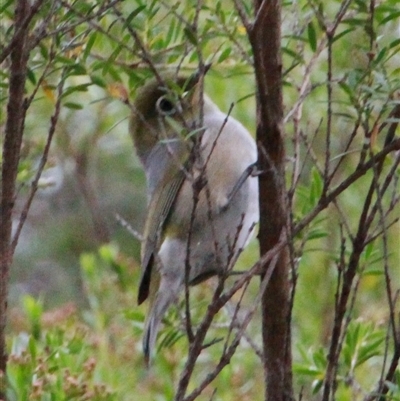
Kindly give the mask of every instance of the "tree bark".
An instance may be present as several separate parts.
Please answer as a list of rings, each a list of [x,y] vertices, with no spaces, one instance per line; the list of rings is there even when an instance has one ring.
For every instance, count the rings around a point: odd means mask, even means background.
[[[12,214],[14,206],[16,181],[24,126],[25,109],[24,104],[24,93],[27,69],[27,62],[29,54],[27,47],[27,27],[23,28],[23,34],[20,29],[26,17],[29,13],[29,0],[19,0],[16,6],[15,17],[14,34],[19,36],[15,38],[13,48],[10,54],[10,68],[9,97],[7,107],[7,116],[3,146],[0,222],[0,399],[5,400],[5,390],[7,355],[5,336],[8,289],[9,272],[13,255],[11,243],[12,227]]]
[[[259,239],[261,256],[277,244],[282,234],[286,234],[287,216],[285,181],[285,150],[283,136],[282,66],[281,53],[281,4],[279,0],[255,0],[256,19],[249,34],[254,56],[254,63],[257,91],[257,141],[259,150],[260,222]],[[287,246],[281,252],[270,281],[262,298],[262,319],[265,383],[265,401],[286,401],[293,400],[290,324],[290,297],[288,281],[289,254]],[[265,271],[270,267],[266,264]]]

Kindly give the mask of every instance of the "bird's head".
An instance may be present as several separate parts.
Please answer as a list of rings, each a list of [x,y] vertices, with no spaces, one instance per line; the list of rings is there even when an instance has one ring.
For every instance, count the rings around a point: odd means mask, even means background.
[[[170,75],[166,75],[152,79],[143,86],[138,91],[132,107],[132,113],[130,121],[130,131],[139,156],[142,158],[152,150],[156,144],[161,141],[176,140],[184,140],[188,138],[192,132],[196,130],[199,119],[202,101],[202,96],[199,83],[200,75],[197,73],[192,75],[180,75],[176,76]]]

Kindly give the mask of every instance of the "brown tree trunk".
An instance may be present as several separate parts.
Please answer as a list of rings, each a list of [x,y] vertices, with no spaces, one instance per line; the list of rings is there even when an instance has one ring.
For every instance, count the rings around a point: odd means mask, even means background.
[[[277,244],[282,234],[286,232],[287,212],[285,192],[285,153],[283,137],[282,67],[281,52],[281,4],[279,0],[262,1],[256,0],[255,5],[256,16],[250,37],[254,57],[257,94],[257,141],[259,149],[259,166],[261,173],[259,178],[260,192],[260,224],[259,239],[261,256]],[[265,266],[265,272],[269,268],[275,268],[262,299],[262,313],[265,385],[266,390],[265,401],[286,401],[293,400],[290,327],[290,310],[288,276],[288,249],[284,248],[279,257],[275,266]]]
[[[14,38],[14,44],[10,56],[11,63],[10,68],[9,95],[7,110],[7,116],[3,146],[0,223],[0,400],[6,400],[5,389],[7,356],[5,335],[9,271],[13,256],[11,243],[12,227],[12,214],[14,205],[16,180],[24,126],[23,125],[25,111],[24,106],[24,93],[26,77],[28,56],[27,41],[27,30],[23,23],[29,12],[29,0],[18,0],[15,13]]]

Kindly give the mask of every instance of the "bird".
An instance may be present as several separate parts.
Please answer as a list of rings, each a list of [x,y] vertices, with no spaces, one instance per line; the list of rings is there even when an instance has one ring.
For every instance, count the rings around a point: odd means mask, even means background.
[[[171,305],[177,301],[186,284],[195,285],[214,275],[225,274],[247,243],[259,218],[258,193],[258,179],[253,173],[257,160],[257,146],[252,136],[240,122],[223,112],[219,108],[203,90],[204,73],[197,72],[190,74],[160,74],[144,83],[138,90],[131,106],[129,128],[137,155],[144,169],[146,178],[148,203],[141,248],[141,275],[138,293],[138,305],[142,304],[148,298],[150,302],[149,311],[144,325],[143,350],[147,365],[154,355],[156,339],[163,317]]]

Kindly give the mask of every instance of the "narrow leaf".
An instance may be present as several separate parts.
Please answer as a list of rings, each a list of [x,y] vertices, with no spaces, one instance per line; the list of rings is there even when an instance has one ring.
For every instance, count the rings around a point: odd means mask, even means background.
[[[317,48],[317,40],[316,31],[314,26],[312,22],[311,21],[308,25],[307,30],[308,37],[308,41],[312,50],[315,52]]]

